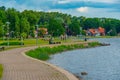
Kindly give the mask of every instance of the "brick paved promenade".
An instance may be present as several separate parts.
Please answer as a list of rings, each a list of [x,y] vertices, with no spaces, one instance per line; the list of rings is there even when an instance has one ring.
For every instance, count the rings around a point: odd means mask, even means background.
[[[54,68],[50,66],[39,61],[28,58],[22,55],[21,52],[27,50],[33,49],[36,47],[27,47],[25,48],[19,48],[11,50],[0,52],[0,64],[3,64],[4,67],[4,71],[2,80],[77,80],[73,75],[67,74],[66,73],[64,74],[56,69],[57,68]],[[62,71],[64,72],[64,70]]]

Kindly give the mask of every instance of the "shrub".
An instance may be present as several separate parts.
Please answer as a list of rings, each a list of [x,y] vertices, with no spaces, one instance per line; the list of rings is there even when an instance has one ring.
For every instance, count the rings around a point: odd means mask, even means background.
[[[18,42],[9,42],[9,45],[22,45],[20,44],[24,45],[24,43]],[[1,45],[8,45],[8,42],[4,42],[0,44]]]
[[[41,53],[41,51],[38,57],[38,59],[45,60],[49,59],[50,58],[48,54],[49,53]]]

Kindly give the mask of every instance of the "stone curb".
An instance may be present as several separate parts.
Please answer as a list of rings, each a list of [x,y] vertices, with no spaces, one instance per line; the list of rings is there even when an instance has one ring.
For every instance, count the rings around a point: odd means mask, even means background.
[[[33,60],[38,61],[44,64],[54,68],[55,69],[63,74],[70,80],[80,80],[77,78],[71,73],[57,66],[51,64],[44,61],[33,58],[26,55],[25,52],[29,51],[29,50],[33,50],[32,49],[28,49],[28,50],[25,50],[20,53],[25,57]]]

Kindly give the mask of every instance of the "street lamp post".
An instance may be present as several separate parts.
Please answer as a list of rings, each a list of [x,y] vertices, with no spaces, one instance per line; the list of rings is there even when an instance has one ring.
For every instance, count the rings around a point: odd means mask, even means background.
[[[67,36],[67,31],[68,27],[69,26],[65,25],[65,33]]]
[[[21,37],[21,46],[25,45],[24,44],[23,41],[23,37],[21,35],[20,39]]]
[[[36,41],[36,47],[38,44],[38,25],[35,26],[36,30],[36,35],[35,33]]]
[[[14,31],[11,31],[10,33],[10,37],[13,38],[14,38]]]
[[[3,42],[4,40],[4,31],[5,25],[2,26],[3,32]]]
[[[82,27],[80,27],[80,35],[82,35]]]
[[[9,48],[9,26],[10,22],[6,22],[7,28],[7,34],[8,38],[7,36],[8,43],[7,44]]]

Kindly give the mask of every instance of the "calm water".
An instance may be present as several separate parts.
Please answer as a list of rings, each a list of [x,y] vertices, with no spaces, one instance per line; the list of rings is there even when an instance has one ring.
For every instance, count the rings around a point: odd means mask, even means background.
[[[83,78],[83,80],[120,80],[120,38],[116,38],[112,39],[96,39],[99,40],[101,42],[109,43],[112,45],[108,46],[96,47],[97,48],[82,49],[78,50],[70,51],[65,52],[51,56],[52,59],[47,62],[49,62],[65,69],[74,74],[76,74]],[[86,76],[81,76],[80,73],[83,72],[83,71],[88,73],[88,75]]]

